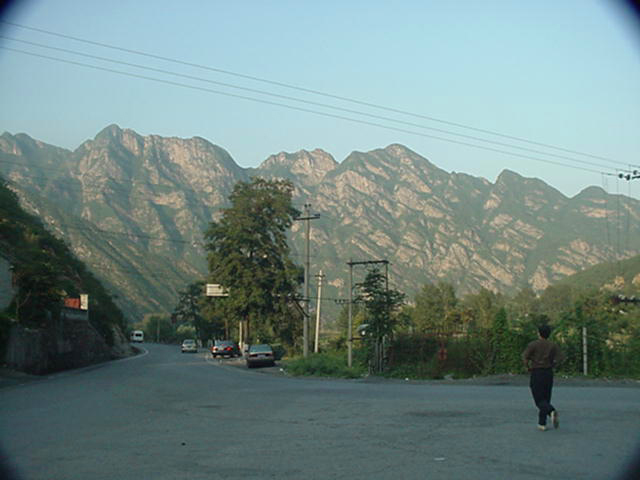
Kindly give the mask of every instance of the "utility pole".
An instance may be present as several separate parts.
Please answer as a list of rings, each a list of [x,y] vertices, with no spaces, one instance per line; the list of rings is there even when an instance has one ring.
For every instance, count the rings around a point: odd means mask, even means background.
[[[348,367],[351,368],[352,366],[352,352],[353,348],[352,327],[352,314],[353,292],[353,263],[351,259],[348,264],[349,266],[349,292],[348,315],[348,331],[347,335],[348,355]]]
[[[588,363],[587,340],[587,327],[583,325],[582,329],[583,359],[583,372],[584,376],[587,376],[588,372]]]
[[[321,218],[319,214],[311,214],[310,211],[311,204],[307,203],[304,205],[305,211],[305,216],[295,218],[295,220],[306,221],[306,235],[305,248],[306,252],[305,271],[305,295],[304,300],[305,302],[303,328],[303,353],[304,357],[308,357],[309,349],[309,307],[310,301],[309,290],[310,286],[309,282],[310,268],[310,220]]]
[[[318,294],[316,312],[315,337],[314,349],[314,353],[319,353],[319,342],[320,322],[322,294],[322,287],[324,276],[321,269],[319,273],[316,277],[318,280]]]

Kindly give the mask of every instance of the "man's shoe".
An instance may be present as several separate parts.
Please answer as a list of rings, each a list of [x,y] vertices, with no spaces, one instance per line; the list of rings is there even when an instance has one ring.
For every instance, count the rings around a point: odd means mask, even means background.
[[[554,411],[551,412],[551,420],[553,425],[555,429],[559,428],[559,419],[558,412],[554,410]]]
[[[538,424],[537,427],[540,431],[546,431],[547,427],[544,425],[542,425]]]

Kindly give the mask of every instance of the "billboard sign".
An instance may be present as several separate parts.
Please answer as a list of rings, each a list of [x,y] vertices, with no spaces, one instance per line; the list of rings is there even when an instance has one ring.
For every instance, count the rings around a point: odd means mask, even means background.
[[[88,294],[80,294],[80,309],[83,310],[88,310],[89,305]]]
[[[218,284],[206,284],[206,296],[217,297],[225,297],[229,295],[227,289],[222,286]]]

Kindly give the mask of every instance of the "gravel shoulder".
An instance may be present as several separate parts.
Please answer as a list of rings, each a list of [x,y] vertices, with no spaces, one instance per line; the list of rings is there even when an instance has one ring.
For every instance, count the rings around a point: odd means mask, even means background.
[[[524,374],[502,374],[462,379],[445,379],[433,380],[389,378],[380,376],[366,376],[359,379],[343,379],[346,381],[368,383],[395,383],[441,385],[462,385],[499,386],[529,386],[529,376]],[[640,380],[619,378],[595,378],[578,376],[572,377],[556,375],[554,382],[555,386],[574,387],[605,387],[628,388],[640,388]],[[0,367],[0,389],[7,387],[26,384],[48,378],[50,375],[39,376],[31,375],[4,367]],[[279,361],[272,367],[259,367],[251,369],[252,372],[269,375],[297,378],[286,373],[285,362]],[[212,359],[209,355],[207,361],[225,367],[237,368],[247,370],[245,360],[241,357]],[[302,376],[298,378],[324,380],[337,380],[333,377]]]
[[[462,379],[447,379],[433,380],[388,378],[381,376],[367,376],[360,379],[344,379],[350,381],[372,383],[399,383],[445,385],[475,385],[498,386],[529,386],[529,375],[523,374],[502,374]],[[640,380],[619,378],[595,378],[578,376],[572,377],[556,375],[554,381],[555,386],[578,387],[597,387],[640,388]],[[259,367],[251,370],[257,373],[297,378],[286,373],[285,362],[278,361],[274,367]],[[247,369],[244,359],[240,358],[230,358],[218,359],[218,364],[238,368]],[[312,379],[337,379],[334,377],[326,377],[304,376],[299,378]]]

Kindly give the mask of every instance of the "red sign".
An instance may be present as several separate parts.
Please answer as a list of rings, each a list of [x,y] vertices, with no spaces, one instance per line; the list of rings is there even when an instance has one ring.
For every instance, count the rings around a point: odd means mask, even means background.
[[[81,305],[80,298],[65,298],[64,301],[64,306],[68,308],[80,309]]]

